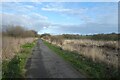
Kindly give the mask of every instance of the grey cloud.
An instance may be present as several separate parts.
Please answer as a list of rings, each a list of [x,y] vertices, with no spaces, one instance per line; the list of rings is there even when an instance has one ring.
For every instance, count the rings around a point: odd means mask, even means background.
[[[44,26],[49,26],[50,24],[51,23],[47,22],[47,17],[43,16],[39,14],[37,14],[37,16],[33,14],[34,15],[17,15],[13,14],[3,13],[4,14],[0,14],[0,18],[2,15],[2,25],[17,25],[24,26],[29,29],[33,29],[37,31],[38,31],[42,30]]]
[[[54,31],[55,34],[68,33],[75,33],[86,34],[93,33],[91,34],[96,33],[106,33],[113,32],[117,32],[118,30],[117,24],[106,24],[92,23],[85,23],[87,24],[77,25],[65,25],[57,24],[53,25],[58,27],[51,27],[50,30],[51,32],[51,30]],[[108,27],[109,25],[109,29]]]

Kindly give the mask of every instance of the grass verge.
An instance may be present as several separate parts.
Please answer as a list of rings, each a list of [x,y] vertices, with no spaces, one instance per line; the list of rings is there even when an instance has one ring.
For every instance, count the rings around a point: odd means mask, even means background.
[[[72,63],[70,64],[78,70],[78,71],[86,73],[90,76],[88,77],[94,78],[98,78],[98,79],[102,78],[107,79],[114,79],[112,78],[117,79],[119,75],[118,74],[118,73],[116,69],[109,69],[106,67],[107,65],[100,63],[96,63],[89,59],[84,57],[84,56],[81,55],[75,52],[68,51],[66,50],[62,50],[61,48],[51,44],[45,41],[44,40],[44,44],[48,46],[49,48],[62,57],[62,58],[70,63]]]
[[[21,48],[20,52],[16,54],[12,60],[8,61],[9,60],[4,60],[2,63],[2,76],[3,80],[5,80],[7,78],[24,78],[25,76],[24,77],[25,73],[25,65],[27,60],[30,56],[31,55],[31,51],[35,44],[35,41],[31,43],[27,43],[21,46]]]

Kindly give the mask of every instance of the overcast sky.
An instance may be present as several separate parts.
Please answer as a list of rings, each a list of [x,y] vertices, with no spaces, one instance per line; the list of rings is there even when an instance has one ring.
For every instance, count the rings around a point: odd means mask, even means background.
[[[2,17],[2,25],[18,25],[23,26],[29,29],[33,29],[37,31],[41,34],[42,33],[61,34],[65,33],[84,34],[104,33],[118,32],[118,3],[108,2],[68,2],[5,2],[7,3],[2,3],[2,9],[0,12],[0,17]]]

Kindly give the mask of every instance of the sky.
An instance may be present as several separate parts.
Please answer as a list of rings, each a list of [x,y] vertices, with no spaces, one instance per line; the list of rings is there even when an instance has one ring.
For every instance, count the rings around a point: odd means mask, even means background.
[[[5,25],[19,25],[24,27],[27,29],[31,29],[35,30],[40,34],[46,33],[55,34],[90,34],[103,33],[107,33],[118,32],[118,3],[116,2],[3,2],[5,3],[0,3],[1,6],[2,4],[2,10],[0,10],[0,17],[2,17],[2,20],[0,24]]]

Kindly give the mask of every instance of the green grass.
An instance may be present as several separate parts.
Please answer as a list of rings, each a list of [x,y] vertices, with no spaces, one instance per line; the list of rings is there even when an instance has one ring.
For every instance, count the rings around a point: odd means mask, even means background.
[[[8,78],[24,78],[25,76],[25,65],[28,58],[30,57],[33,46],[34,48],[35,42],[31,43],[27,43],[21,46],[21,48],[20,52],[15,55],[13,59],[9,61],[5,60],[2,62],[2,75],[3,79]]]
[[[57,54],[61,56],[62,58],[68,62],[75,68],[79,71],[83,73],[86,73],[87,75],[87,77],[100,78],[110,78],[108,79],[112,78],[110,77],[115,78],[119,76],[118,73],[119,72],[115,72],[117,71],[113,69],[108,71],[105,64],[100,63],[96,63],[91,60],[92,59],[85,58],[85,57],[81,55],[76,52],[66,51],[68,50],[62,50],[61,48],[51,44],[45,41],[44,42],[45,46],[46,45]],[[109,72],[110,71],[112,72]]]

